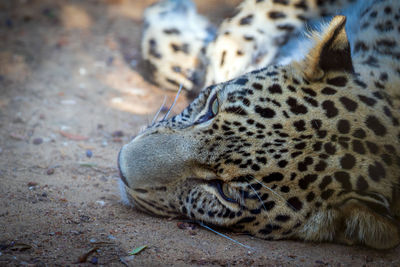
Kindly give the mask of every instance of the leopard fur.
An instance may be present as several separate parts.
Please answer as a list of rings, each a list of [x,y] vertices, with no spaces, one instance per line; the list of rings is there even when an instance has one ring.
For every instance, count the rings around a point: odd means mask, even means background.
[[[349,38],[345,30],[346,16],[336,16],[319,32],[311,34],[312,47],[302,59],[285,65],[270,65],[225,82],[207,87],[181,114],[155,123],[122,148],[118,160],[124,196],[139,209],[162,216],[184,216],[194,220],[221,226],[270,240],[295,239],[310,241],[328,241],[346,244],[360,244],[379,249],[393,248],[400,243],[400,101],[400,2],[393,0],[359,1],[361,7],[348,21],[347,29],[356,29]],[[277,5],[300,2],[316,13],[321,12],[315,1],[297,1],[281,0],[272,2]]]
[[[197,14],[194,3],[186,0],[169,0],[163,2],[157,3],[147,8],[144,14],[144,26],[141,43],[141,49],[146,69],[145,73],[148,79],[168,90],[178,90],[181,84],[183,88],[188,91],[198,88],[203,84],[201,76],[204,76],[205,66],[205,57],[200,55],[205,53],[205,48],[209,42],[215,38],[215,29],[205,18]]]

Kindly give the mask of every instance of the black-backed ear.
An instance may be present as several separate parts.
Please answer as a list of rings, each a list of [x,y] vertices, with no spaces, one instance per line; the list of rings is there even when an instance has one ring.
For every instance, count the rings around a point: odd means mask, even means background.
[[[351,52],[350,47],[345,30],[346,16],[335,16],[325,30],[320,36],[315,36],[317,40],[316,44],[312,50],[308,54],[303,66],[306,78],[313,81],[322,79],[327,72],[334,71],[354,72],[351,56]]]

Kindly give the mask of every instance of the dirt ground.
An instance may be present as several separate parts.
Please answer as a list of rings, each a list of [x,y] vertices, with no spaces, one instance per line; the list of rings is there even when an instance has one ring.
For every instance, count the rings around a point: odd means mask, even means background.
[[[166,92],[146,82],[140,74],[140,35],[142,10],[152,1],[130,0],[75,0],[0,0],[0,266],[83,266],[95,264],[118,266],[163,266],[167,265],[188,266],[233,266],[400,266],[400,248],[382,252],[359,247],[349,247],[324,243],[320,244],[291,241],[272,242],[237,234],[224,233],[251,248],[245,248],[198,226],[193,229],[180,229],[178,221],[152,217],[122,205],[119,198],[116,160],[119,149],[150,122],[167,94],[169,106],[175,94]],[[216,18],[229,14],[237,1],[198,0],[199,10],[217,22]],[[179,112],[188,102],[182,96],[174,111]],[[141,246],[148,247],[131,257],[129,252]]]

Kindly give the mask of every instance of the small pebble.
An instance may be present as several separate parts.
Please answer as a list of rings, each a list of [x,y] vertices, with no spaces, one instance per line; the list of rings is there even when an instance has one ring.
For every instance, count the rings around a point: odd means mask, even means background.
[[[116,131],[115,130],[112,134],[112,137],[123,137],[124,135],[123,131],[119,130]]]
[[[63,100],[62,99],[61,104],[66,105],[75,105],[76,103],[76,101],[71,99],[66,99],[68,100]]]
[[[89,222],[90,221],[90,217],[85,215],[80,215],[80,221],[83,222]]]
[[[29,181],[27,185],[30,187],[39,185],[37,184],[39,183],[31,181],[30,183]]]
[[[43,192],[42,195],[42,197],[47,197],[48,196],[46,192]]]
[[[183,222],[177,222],[177,224],[178,228],[183,230],[186,229],[186,224]]]
[[[121,259],[127,262],[132,261],[135,257],[135,255],[129,255],[131,256],[122,257]]]
[[[181,222],[177,222],[177,227],[180,229],[185,230],[187,229],[192,230],[196,229],[196,225],[192,223]]]
[[[101,145],[103,146],[101,147],[105,147],[109,144],[108,143],[107,141],[103,141]]]
[[[193,236],[193,235],[197,235],[197,232],[192,230],[191,231],[190,229],[189,234]]]
[[[94,243],[98,241],[94,238],[92,238],[88,241],[90,241],[90,243]]]
[[[13,123],[24,123],[24,120],[20,117],[16,117],[13,121]]]
[[[43,139],[39,137],[34,139],[33,140],[33,144],[35,145],[39,145],[43,143]]]
[[[91,158],[93,154],[93,152],[89,149],[87,149],[86,152],[86,156],[89,158]]]
[[[116,237],[112,235],[110,235],[107,237],[111,240],[116,240]]]
[[[105,207],[105,202],[103,200],[99,200],[95,202],[97,203],[95,204],[97,204],[103,207],[104,205]]]
[[[85,74],[86,76],[87,72],[85,68],[81,67],[80,69],[79,67],[79,71],[80,75],[84,76]]]
[[[91,258],[90,263],[97,265],[98,263],[98,258],[94,256],[94,257]]]
[[[50,175],[54,174],[55,170],[54,168],[48,168],[46,173],[48,174],[46,175]]]
[[[123,103],[123,99],[119,97],[115,97],[111,99],[111,102],[114,104],[119,104]]]

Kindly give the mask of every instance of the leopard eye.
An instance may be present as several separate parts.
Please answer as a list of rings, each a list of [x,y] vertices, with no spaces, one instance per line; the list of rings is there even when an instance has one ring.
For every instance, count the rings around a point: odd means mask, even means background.
[[[214,116],[218,114],[219,108],[219,103],[217,98],[215,98],[211,104],[211,112],[212,112]]]
[[[233,203],[237,203],[237,201],[229,195],[229,186],[221,181],[216,179],[217,180],[212,180],[210,181],[210,185],[215,187],[222,198],[227,201]]]
[[[212,119],[213,118],[218,114],[219,110],[219,103],[217,98],[216,95],[213,95],[209,103],[207,112],[196,121],[195,124],[199,124],[207,121]]]

